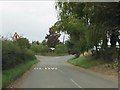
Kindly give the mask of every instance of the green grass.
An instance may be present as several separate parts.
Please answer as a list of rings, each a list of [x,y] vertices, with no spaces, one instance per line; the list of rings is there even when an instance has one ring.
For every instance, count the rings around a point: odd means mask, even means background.
[[[6,70],[2,71],[2,87],[6,87],[9,83],[10,85],[10,82],[16,79],[20,76],[32,66],[32,65],[38,63],[36,62],[40,62],[37,60],[33,60],[26,62],[23,64],[17,65],[16,67]]]
[[[93,66],[98,65],[104,63],[104,61],[102,60],[97,59],[97,60],[91,57],[81,57],[77,58],[73,58],[67,61],[70,63],[76,66],[78,66],[84,68],[89,68]]]

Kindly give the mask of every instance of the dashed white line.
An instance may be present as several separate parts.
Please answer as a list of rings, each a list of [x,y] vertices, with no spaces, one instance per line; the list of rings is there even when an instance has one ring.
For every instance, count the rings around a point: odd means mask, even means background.
[[[51,68],[48,68],[49,71]]]
[[[78,88],[83,88],[72,79],[70,79]]]
[[[44,69],[47,70],[47,68]]]
[[[43,68],[36,67],[33,69],[38,70],[57,70],[59,68],[55,67],[46,67],[42,69]]]
[[[56,68],[51,68],[53,70]]]
[[[57,70],[57,68],[53,68],[56,70]]]

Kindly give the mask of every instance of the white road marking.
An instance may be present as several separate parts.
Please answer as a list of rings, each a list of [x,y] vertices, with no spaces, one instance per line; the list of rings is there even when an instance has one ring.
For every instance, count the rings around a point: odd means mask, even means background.
[[[81,88],[83,88],[72,79],[70,79],[77,87]]]
[[[54,70],[54,68],[51,68],[51,70]]]
[[[47,68],[44,69],[47,70]]]
[[[49,71],[51,68],[48,68]]]
[[[44,67],[46,68],[42,68],[45,70],[57,70],[59,68],[55,67]],[[37,70],[41,70],[43,69],[39,67],[36,67],[33,69]]]
[[[56,70],[57,70],[57,68],[53,68]]]

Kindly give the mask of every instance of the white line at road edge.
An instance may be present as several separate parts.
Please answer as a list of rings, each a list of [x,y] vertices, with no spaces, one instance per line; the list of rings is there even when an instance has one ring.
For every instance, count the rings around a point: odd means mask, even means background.
[[[70,79],[77,87],[81,88],[83,88],[72,79]]]

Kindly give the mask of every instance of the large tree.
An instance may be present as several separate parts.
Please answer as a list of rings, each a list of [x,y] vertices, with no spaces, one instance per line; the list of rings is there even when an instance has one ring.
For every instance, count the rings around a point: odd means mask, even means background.
[[[70,39],[75,45],[78,52],[83,52],[94,47],[95,47],[96,52],[97,54],[99,50],[98,47],[100,44],[105,50],[107,47],[108,39],[110,39],[111,46],[114,47],[115,47],[117,41],[118,42],[120,46],[120,37],[119,39],[120,34],[119,29],[120,31],[120,24],[119,26],[120,21],[119,16],[120,18],[120,3],[98,3],[92,2],[92,3],[70,2],[57,2],[56,4],[56,8],[59,12],[58,17],[58,22],[55,23],[54,28],[56,28],[55,30],[59,31],[63,31],[68,33],[70,35]]]

